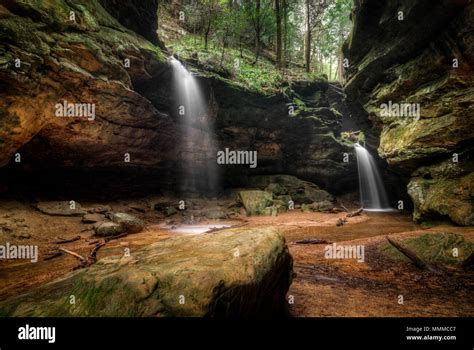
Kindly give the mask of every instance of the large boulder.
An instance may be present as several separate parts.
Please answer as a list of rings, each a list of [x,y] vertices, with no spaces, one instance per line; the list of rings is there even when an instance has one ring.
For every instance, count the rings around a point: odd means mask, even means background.
[[[259,188],[272,192],[275,196],[288,196],[293,200],[295,204],[308,204],[328,201],[330,202],[334,200],[333,196],[313,183],[301,180],[296,177],[288,175],[263,175],[259,176],[253,176],[249,178],[249,186],[253,186]]]
[[[462,172],[460,166],[449,162],[445,162],[435,166],[423,167],[415,172],[408,185],[408,192],[412,199],[414,204],[414,209],[413,218],[417,221],[422,221],[428,219],[447,218],[459,225],[474,225],[474,206],[472,202],[474,198],[474,172]]]
[[[417,176],[420,167],[435,165],[441,161],[449,162],[459,154],[459,164],[470,162],[473,150],[470,140],[474,139],[474,73],[474,3],[470,1],[442,1],[418,0],[397,2],[393,1],[361,0],[356,3],[353,14],[354,29],[344,48],[344,53],[350,64],[347,70],[347,83],[345,87],[352,116],[366,133],[367,147],[378,150],[378,154],[387,161],[390,168],[401,176],[408,178],[410,194],[414,200],[416,220],[430,219],[434,216],[448,216],[459,224],[468,224],[471,220],[473,198],[468,195],[459,195],[453,190],[466,174],[462,173],[450,177],[448,186],[444,175],[422,179]],[[419,115],[387,115],[384,108],[390,104],[395,107],[402,104],[419,105]],[[463,208],[471,207],[470,211],[465,208],[452,215],[453,209],[445,210],[446,203],[458,203]]]
[[[292,258],[288,251],[284,237],[274,228],[251,229],[236,228],[203,235],[174,237],[131,252],[131,257],[118,256],[101,259],[91,267],[75,271],[56,281],[43,286],[27,294],[0,303],[0,316],[152,316],[266,317],[281,316],[287,311],[285,297],[292,279]],[[75,295],[75,305],[69,304],[70,295]]]
[[[251,190],[239,191],[239,200],[243,205],[248,215],[268,215],[266,208],[271,206],[273,204],[272,199],[272,194],[265,191]]]
[[[123,227],[124,231],[130,233],[136,233],[140,232],[144,229],[145,225],[145,223],[140,219],[130,214],[124,213],[111,213],[109,216],[110,218],[113,222],[118,224]]]

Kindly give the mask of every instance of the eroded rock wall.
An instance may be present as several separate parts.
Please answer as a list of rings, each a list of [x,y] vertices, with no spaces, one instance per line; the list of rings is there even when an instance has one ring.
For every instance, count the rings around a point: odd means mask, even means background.
[[[348,96],[352,114],[368,134],[369,147],[378,148],[379,156],[386,160],[391,168],[402,176],[409,176],[408,190],[415,208],[414,219],[419,220],[447,218],[461,225],[474,225],[473,201],[474,183],[472,179],[472,166],[474,130],[474,2],[466,0],[447,1],[411,0],[393,1],[363,0],[356,3],[353,14],[354,30],[344,49],[350,64],[347,74],[346,92]],[[389,103],[403,105],[419,106],[420,114],[409,113],[394,115],[383,114],[382,106]]]
[[[291,87],[290,97],[280,94],[264,97],[214,79],[212,85],[215,97],[218,102],[218,114],[216,120],[216,126],[221,146],[231,149],[250,149],[258,151],[258,167],[251,170],[248,166],[236,167],[226,167],[224,171],[232,182],[248,182],[245,175],[268,174],[290,174],[314,183],[333,193],[357,189],[357,169],[355,161],[344,162],[344,154],[353,154],[353,148],[348,144],[341,141],[342,115],[332,107],[328,100],[327,93],[330,84],[323,80],[312,82],[295,82]],[[296,106],[294,102],[295,98],[305,103],[305,107]],[[294,108],[294,114],[289,113],[290,108]]]
[[[84,188],[94,193],[112,185],[116,191],[135,192],[150,185],[159,188],[163,185],[176,189],[181,177],[181,168],[188,158],[201,165],[211,161],[206,145],[181,142],[183,135],[198,135],[192,139],[209,139],[199,127],[189,127],[180,122],[171,86],[172,72],[162,49],[145,39],[154,41],[155,1],[146,4],[138,1],[129,1],[126,5],[110,0],[78,1],[57,0],[49,2],[10,1],[0,4],[1,47],[0,72],[0,168],[8,167],[8,176],[28,193],[23,180],[45,190],[66,185],[71,190]],[[246,185],[246,175],[287,173],[311,181],[330,191],[354,190],[357,185],[355,162],[343,163],[344,153],[354,152],[349,146],[340,141],[341,117],[329,104],[326,92],[329,87],[327,82],[295,83],[291,88],[291,97],[282,93],[272,96],[263,96],[235,86],[229,80],[221,79],[201,70],[200,83],[207,100],[216,146],[219,150],[254,150],[258,152],[258,167],[252,170],[248,165],[221,166],[223,186]],[[56,116],[57,104],[93,104],[95,114],[93,119]],[[306,104],[290,116],[289,109],[296,98]],[[6,182],[0,172],[0,183]],[[195,174],[206,173],[196,168]],[[15,161],[19,153],[21,162]]]
[[[145,1],[139,0],[124,1],[116,0],[99,0],[99,2],[105,9],[125,27],[144,37],[154,44],[160,44],[157,34],[158,24],[157,11],[159,3],[159,0],[149,0]]]
[[[173,126],[169,117],[155,108],[149,101],[134,90],[137,85],[153,76],[160,76],[167,68],[164,56],[158,48],[122,26],[95,1],[77,1],[71,2],[59,0],[51,2],[30,2],[10,1],[0,5],[1,51],[0,79],[2,83],[0,94],[2,105],[0,111],[0,166],[6,165],[20,148],[35,137],[46,150],[45,159],[41,159],[41,152],[36,152],[35,157],[38,162],[46,161],[54,163],[53,157],[63,164],[85,167],[123,165],[125,152],[133,155],[135,164],[142,166],[156,165],[165,156],[163,149],[173,136]],[[95,105],[95,114],[93,120],[86,118],[57,117],[57,106],[63,102]],[[123,62],[130,59],[130,68]],[[27,161],[26,151],[23,161]]]

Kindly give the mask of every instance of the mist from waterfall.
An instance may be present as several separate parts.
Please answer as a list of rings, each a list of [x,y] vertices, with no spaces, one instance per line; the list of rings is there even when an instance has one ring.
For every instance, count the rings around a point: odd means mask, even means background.
[[[173,73],[173,82],[172,87],[178,113],[179,122],[181,127],[180,148],[182,152],[181,157],[181,171],[180,188],[182,192],[205,193],[212,195],[218,190],[218,176],[216,158],[216,149],[213,135],[214,135],[212,124],[209,119],[208,108],[197,79],[187,70],[181,62],[173,57],[169,58]]]
[[[355,144],[355,149],[357,158],[359,181],[361,206],[367,211],[393,211],[390,207],[386,191],[375,161],[371,154],[364,147],[359,144]]]

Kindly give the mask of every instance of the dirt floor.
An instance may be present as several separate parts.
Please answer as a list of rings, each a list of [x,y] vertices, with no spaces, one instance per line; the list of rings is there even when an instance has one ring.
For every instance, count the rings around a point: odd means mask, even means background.
[[[396,261],[381,253],[376,247],[386,241],[385,236],[390,234],[395,238],[413,237],[430,232],[448,232],[461,234],[468,240],[474,242],[474,229],[451,226],[422,227],[413,223],[410,216],[398,213],[366,213],[349,219],[345,225],[336,227],[337,220],[347,214],[305,213],[295,210],[275,217],[236,217],[231,220],[202,220],[201,223],[253,226],[276,226],[285,235],[294,261],[295,278],[288,293],[291,315],[300,317],[311,316],[474,316],[474,274],[466,272],[460,273],[454,271],[448,275],[439,275],[420,270],[408,261]],[[46,261],[41,258],[58,249],[57,241],[80,235],[80,240],[60,245],[70,250],[85,255],[89,254],[92,244],[98,240],[93,235],[92,225],[82,223],[80,217],[51,216],[43,214],[27,203],[12,200],[0,202],[0,243],[39,245],[40,259],[36,264],[19,260],[0,261],[0,300],[23,293],[66,274],[78,265],[78,259],[66,254]],[[147,227],[143,232],[127,236],[110,242],[99,251],[98,258],[113,255],[123,254],[125,248],[134,249],[179,234],[162,228],[162,224],[171,220],[152,208],[149,200],[121,202],[106,203],[116,212],[121,211],[130,213],[146,221]],[[326,259],[324,250],[327,244],[299,244],[294,242],[306,239],[319,239],[346,245],[362,245],[366,248],[364,262],[359,262],[355,259]],[[14,236],[11,232],[23,229],[27,235]],[[81,203],[83,207],[93,207],[99,203]],[[223,207],[228,203],[213,203]]]

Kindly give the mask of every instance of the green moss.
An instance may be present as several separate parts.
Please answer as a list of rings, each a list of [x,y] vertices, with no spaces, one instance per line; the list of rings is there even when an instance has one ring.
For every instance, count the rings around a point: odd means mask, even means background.
[[[295,97],[294,99],[293,97],[293,102],[296,107],[295,114],[300,112],[301,111],[309,111],[309,109],[306,105],[305,102],[300,99]]]
[[[413,251],[424,261],[438,264],[458,266],[462,264],[465,259],[474,251],[474,244],[465,240],[463,236],[451,233],[430,233],[417,237],[404,240],[403,243],[405,246]],[[379,250],[394,260],[399,260],[408,261],[408,259],[388,242],[384,242],[379,246]],[[457,249],[457,258],[455,255],[455,249]]]

